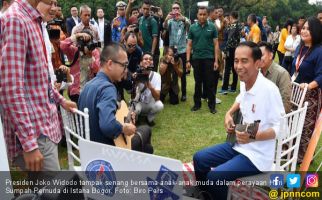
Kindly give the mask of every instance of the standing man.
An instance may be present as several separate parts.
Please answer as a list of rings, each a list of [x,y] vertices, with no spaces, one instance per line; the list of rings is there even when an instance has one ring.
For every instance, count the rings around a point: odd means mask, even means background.
[[[159,59],[157,54],[157,48],[160,48],[157,46],[158,40],[158,24],[154,17],[150,15],[150,10],[151,4],[150,0],[144,0],[143,3],[142,8],[143,16],[139,18],[139,28],[142,33],[144,44],[142,48],[143,52],[149,52],[152,54],[154,63],[154,71],[156,71],[157,67],[158,67],[155,61]]]
[[[120,42],[121,36],[121,32],[123,28],[127,26],[127,21],[125,15],[125,9],[127,4],[125,2],[121,1],[120,1],[116,3],[117,15],[113,20],[112,23],[112,41],[117,43]]]
[[[0,47],[1,51],[0,64],[0,108],[3,121],[5,138],[10,161],[14,161],[19,167],[32,171],[56,171],[60,170],[57,145],[62,137],[57,112],[56,103],[60,103],[67,111],[77,106],[75,104],[63,98],[57,91],[53,89],[48,72],[48,61],[46,55],[46,49],[42,34],[41,26],[40,26],[42,19],[40,14],[36,9],[39,2],[47,5],[47,13],[55,2],[50,0],[15,0],[4,15],[0,22]]]
[[[97,10],[97,14],[98,20],[97,19],[98,29],[99,35],[101,44],[105,46],[107,46],[111,41],[111,25],[109,21],[104,18],[104,12],[102,8],[98,8]]]
[[[249,133],[236,131],[236,142],[232,143],[228,142],[211,146],[196,153],[193,158],[194,167],[197,181],[211,181],[215,185],[202,186],[201,190],[205,190],[210,193],[213,199],[227,199],[227,194],[228,188],[226,185],[220,186],[215,184],[216,181],[233,181],[241,177],[255,175],[265,171],[270,171],[273,165],[275,149],[275,140],[279,135],[280,120],[284,110],[281,97],[275,84],[264,77],[258,70],[261,63],[261,52],[258,46],[252,42],[243,42],[236,48],[234,67],[240,79],[244,84],[241,84],[240,94],[237,97],[235,102],[225,115],[225,128],[228,133],[233,133],[235,125],[232,118],[234,112],[240,109],[242,114],[244,123],[254,123],[255,120],[260,120],[258,131],[254,133],[255,137],[251,138]]]
[[[235,52],[237,46],[239,45],[241,36],[242,27],[238,21],[238,12],[234,11],[232,12],[231,12],[229,17],[231,23],[228,25],[227,30],[227,34],[228,36],[225,50],[226,58],[226,64],[224,72],[223,83],[222,88],[220,92],[222,94],[227,94],[228,91],[231,92],[235,92],[237,87],[238,77],[236,72],[234,68],[234,64]],[[230,89],[228,90],[230,75],[230,74],[232,70],[233,76],[233,82]]]
[[[78,16],[78,10],[76,6],[72,6],[70,10],[71,14],[71,17],[67,18],[66,20],[66,24],[67,32],[68,36],[70,36],[72,32],[73,27],[77,25],[81,22],[80,18]]]
[[[248,35],[247,36],[247,41],[251,41],[255,43],[259,43],[261,40],[261,33],[260,29],[257,24],[257,18],[255,14],[250,14],[247,19],[247,22],[250,28],[250,31]]]
[[[194,68],[195,90],[194,95],[194,105],[191,109],[191,111],[198,111],[201,107],[201,91],[203,80],[205,80],[206,84],[207,95],[208,101],[208,106],[212,114],[215,114],[217,112],[215,108],[216,102],[216,93],[218,81],[218,63],[217,52],[219,52],[219,48],[217,38],[218,34],[215,25],[212,23],[207,21],[208,15],[206,7],[199,7],[197,15],[198,22],[191,25],[188,36],[187,53],[186,52],[187,62],[186,66],[189,71],[191,67],[191,64]],[[192,60],[191,58],[191,52],[193,50]]]
[[[186,51],[187,47],[186,42],[186,35],[189,29],[190,25],[190,20],[181,14],[181,6],[179,2],[174,2],[172,5],[172,10],[168,15],[165,20],[164,25],[165,29],[167,29],[169,33],[169,37],[170,39],[169,44],[171,48],[175,50],[182,61],[183,72],[181,78],[181,93],[182,91],[181,101],[186,101],[186,84],[187,86],[186,79]]]
[[[218,69],[220,78],[222,78],[223,74],[224,67],[224,62],[222,54],[222,52],[224,44],[224,32],[227,25],[227,24],[224,17],[224,12],[223,7],[219,6],[217,9],[218,17],[215,21],[216,27],[217,27],[218,35],[218,44],[220,48],[220,49],[217,56],[218,58]]]

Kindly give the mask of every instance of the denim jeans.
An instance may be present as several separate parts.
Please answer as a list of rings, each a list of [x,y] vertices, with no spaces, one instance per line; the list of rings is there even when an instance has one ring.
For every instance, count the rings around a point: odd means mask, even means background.
[[[227,199],[228,186],[224,185],[215,185],[220,181],[233,181],[237,179],[237,178],[254,175],[261,173],[253,164],[247,157],[234,150],[232,144],[226,142],[226,143],[215,145],[211,147],[206,148],[196,153],[193,158],[195,173],[197,181],[213,181],[213,185],[209,185],[201,186],[200,190],[205,190],[211,194],[214,199],[223,200]]]

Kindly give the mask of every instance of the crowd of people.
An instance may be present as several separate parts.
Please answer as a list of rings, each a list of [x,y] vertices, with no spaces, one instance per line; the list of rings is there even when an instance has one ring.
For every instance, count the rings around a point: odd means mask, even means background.
[[[270,170],[274,155],[275,139],[278,135],[281,114],[293,111],[290,101],[292,80],[299,83],[302,88],[307,87],[308,91],[306,98],[309,104],[301,141],[299,156],[301,162],[313,132],[314,124],[322,107],[322,11],[318,11],[315,16],[300,17],[297,22],[289,18],[280,31],[278,25],[274,31],[269,24],[268,17],[249,14],[245,23],[241,20],[237,11],[226,13],[222,6],[199,6],[195,22],[184,16],[181,10],[182,6],[179,2],[172,2],[170,13],[164,14],[162,9],[148,0],[144,0],[140,7],[133,6],[135,0],[116,2],[116,16],[112,20],[104,18],[104,8],[97,8],[95,20],[88,5],[70,7],[70,17],[65,19],[57,0],[4,0],[0,14],[0,111],[4,126],[4,133],[10,161],[22,168],[32,171],[60,171],[57,145],[63,136],[59,105],[69,111],[88,108],[90,117],[90,136],[93,141],[114,145],[114,141],[120,134],[133,135],[133,150],[153,153],[151,142],[151,129],[158,114],[167,105],[167,95],[169,95],[169,103],[175,105],[192,98],[194,103],[191,112],[197,112],[202,106],[202,99],[206,99],[210,113],[214,114],[218,111],[216,104],[220,103],[217,94],[224,95],[237,92],[238,79],[240,79],[240,92],[234,103],[225,116],[225,127],[228,132],[233,132],[235,125],[231,116],[239,109],[245,123],[261,120],[255,139],[248,134],[236,131],[237,142],[220,144],[197,152],[193,158],[197,180],[234,180],[239,177],[251,175]],[[115,116],[120,101],[125,99],[124,92],[130,92],[132,97],[138,95],[133,112],[133,118],[130,122],[122,123],[116,120]],[[202,187],[212,196],[226,197],[225,186],[217,187]],[[190,72],[193,67],[194,87],[194,97],[187,96],[187,76]],[[136,127],[136,122],[145,118],[148,125]],[[69,100],[62,96],[66,89]],[[222,79],[221,89],[217,92],[217,87]],[[279,62],[273,61],[277,53]],[[233,80],[230,85],[231,72]],[[139,131],[140,137],[135,137]],[[139,145],[144,142],[144,147]]]

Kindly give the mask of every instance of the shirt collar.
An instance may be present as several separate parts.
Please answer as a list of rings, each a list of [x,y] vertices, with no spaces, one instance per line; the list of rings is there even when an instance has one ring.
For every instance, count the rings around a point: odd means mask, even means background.
[[[208,26],[209,22],[207,19],[204,25],[204,27]],[[202,27],[200,23],[198,22],[200,21],[197,22],[198,26]]]
[[[21,6],[30,16],[33,20],[38,20],[40,22],[42,21],[42,17],[39,11],[31,6],[30,3],[27,2],[27,0],[16,0],[17,3],[21,5]]]
[[[99,71],[96,76],[97,77],[105,80],[109,82],[111,82],[110,78],[102,71]]]
[[[262,73],[260,72],[259,71],[255,82],[251,89],[245,92],[247,93],[255,96],[258,92],[260,89],[261,91],[261,84],[262,80],[264,77]]]

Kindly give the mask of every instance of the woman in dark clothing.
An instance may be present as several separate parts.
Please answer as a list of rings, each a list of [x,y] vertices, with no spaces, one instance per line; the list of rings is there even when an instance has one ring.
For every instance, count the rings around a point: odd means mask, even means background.
[[[305,23],[301,31],[301,43],[297,49],[295,55],[292,67],[292,80],[300,84],[302,88],[307,87],[308,89],[305,99],[309,103],[304,125],[303,131],[300,144],[299,155],[298,161],[301,163],[307,148],[309,142],[315,127],[315,123],[321,110],[322,98],[321,92],[322,84],[322,26],[319,20],[315,17],[309,17]]]

